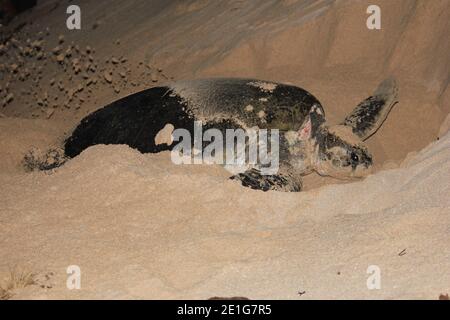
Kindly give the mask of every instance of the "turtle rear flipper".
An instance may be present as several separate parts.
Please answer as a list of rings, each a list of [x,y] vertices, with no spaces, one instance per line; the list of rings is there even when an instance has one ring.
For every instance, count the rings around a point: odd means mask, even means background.
[[[358,104],[351,114],[347,116],[342,124],[351,127],[354,134],[358,136],[364,141],[374,134],[384,122],[392,108],[398,101],[397,99],[398,95],[398,89],[397,84],[394,78],[389,78],[380,83],[374,94]]]

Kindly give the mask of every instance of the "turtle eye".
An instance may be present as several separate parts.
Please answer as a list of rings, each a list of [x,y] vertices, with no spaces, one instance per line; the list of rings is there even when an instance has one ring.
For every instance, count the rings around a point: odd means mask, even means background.
[[[353,162],[355,163],[359,161],[359,159],[358,155],[354,152],[352,152],[350,156],[351,156],[351,158],[352,162]]]

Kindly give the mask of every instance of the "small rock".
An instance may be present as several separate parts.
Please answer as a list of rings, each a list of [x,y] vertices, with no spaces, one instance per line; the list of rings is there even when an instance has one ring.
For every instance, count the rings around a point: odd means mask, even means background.
[[[109,83],[112,83],[112,76],[110,72],[105,71],[104,76],[105,80]]]
[[[52,53],[56,55],[57,55],[61,52],[62,48],[60,46],[56,46],[56,47],[52,49]]]
[[[12,93],[10,93],[6,96],[5,101],[7,104],[8,104],[14,100],[14,94]]]
[[[43,41],[36,41],[38,40],[34,41],[31,43],[31,47],[37,50],[41,50],[42,48]]]
[[[156,74],[154,73],[152,73],[150,77],[152,82],[158,82],[158,78]]]
[[[81,72],[81,66],[77,65],[73,65],[73,69],[76,75],[77,74],[80,72]]]
[[[62,63],[64,61],[65,57],[65,56],[64,54],[60,54],[56,56],[56,61],[60,63]]]
[[[13,63],[10,67],[11,72],[13,73],[17,73],[18,71],[19,66],[18,65],[14,63],[14,65]]]

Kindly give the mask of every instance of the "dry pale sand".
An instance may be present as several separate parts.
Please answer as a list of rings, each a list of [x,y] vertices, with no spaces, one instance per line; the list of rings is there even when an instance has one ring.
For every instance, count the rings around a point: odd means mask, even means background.
[[[64,29],[66,6],[49,0],[19,17],[1,32],[7,36],[14,25],[27,24],[11,38],[7,49],[0,49],[0,113],[0,287],[13,269],[36,273],[37,284],[14,290],[12,298],[203,298],[215,296],[244,296],[254,299],[368,298],[383,299],[421,298],[434,299],[450,291],[450,119],[449,58],[450,1],[378,1],[382,9],[382,31],[369,31],[365,24],[368,1],[159,1],[83,1],[83,29],[72,33]],[[59,145],[83,116],[113,100],[139,90],[176,79],[210,76],[252,77],[292,83],[310,90],[323,104],[330,122],[337,122],[376,87],[379,81],[393,74],[399,82],[400,100],[379,132],[368,142],[377,163],[377,172],[363,181],[346,184],[312,175],[306,178],[306,193],[259,192],[243,188],[228,178],[225,169],[213,166],[174,166],[167,154],[143,155],[125,146],[94,146],[52,172],[25,172],[20,161],[31,146],[44,149]],[[82,273],[82,290],[66,289],[66,267],[78,264]],[[378,265],[381,271],[381,290],[367,290],[368,265]],[[31,43],[37,39],[44,58]],[[29,47],[35,51],[21,55]]]

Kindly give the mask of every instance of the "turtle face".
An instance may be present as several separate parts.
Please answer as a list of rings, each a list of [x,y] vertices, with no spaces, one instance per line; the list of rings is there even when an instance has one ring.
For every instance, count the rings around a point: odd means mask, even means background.
[[[328,128],[324,126],[317,137],[315,171],[321,175],[344,179],[361,178],[368,175],[371,171],[372,165],[372,157],[367,148],[360,139],[352,133],[351,128],[340,125]]]

